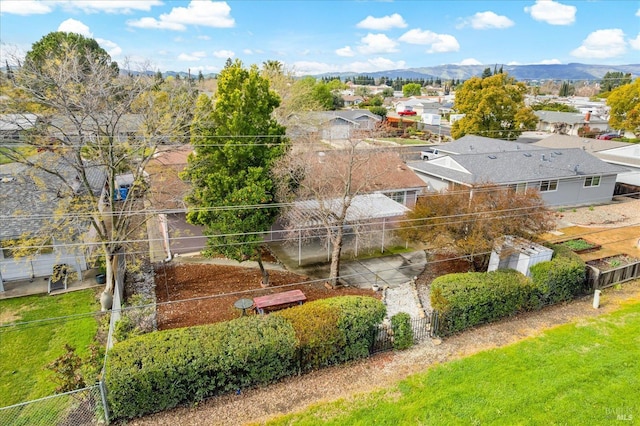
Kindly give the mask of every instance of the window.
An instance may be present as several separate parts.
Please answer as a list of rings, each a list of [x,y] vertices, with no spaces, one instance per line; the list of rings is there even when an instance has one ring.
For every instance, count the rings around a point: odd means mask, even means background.
[[[399,191],[401,192],[397,192],[387,193],[386,195],[393,200],[401,204],[404,204],[405,200],[405,192],[403,191]]]
[[[595,187],[599,186],[600,182],[600,176],[594,176],[590,177],[587,177],[585,178],[584,187]]]
[[[550,180],[548,181],[541,181],[540,186],[540,192],[545,192],[556,191],[557,189],[558,184],[558,180]]]
[[[513,184],[509,185],[509,187],[513,192],[518,193],[522,193],[526,192],[527,187],[527,183],[522,182],[524,183]]]

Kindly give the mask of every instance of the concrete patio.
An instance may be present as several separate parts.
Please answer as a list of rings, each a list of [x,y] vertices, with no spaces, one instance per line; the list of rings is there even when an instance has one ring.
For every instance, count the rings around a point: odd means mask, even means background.
[[[39,277],[32,280],[4,281],[5,292],[0,292],[0,300],[31,295],[43,294],[47,294],[48,286],[48,277]],[[51,292],[50,295],[54,295],[91,288],[101,288],[105,284],[97,284],[95,277],[98,270],[94,268],[86,271],[82,275],[82,279],[68,280],[67,290],[56,290]]]

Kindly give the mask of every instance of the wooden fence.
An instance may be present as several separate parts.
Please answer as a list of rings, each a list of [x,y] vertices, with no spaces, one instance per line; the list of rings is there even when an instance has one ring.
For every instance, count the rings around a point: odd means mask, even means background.
[[[636,261],[636,262],[625,265],[604,271],[602,271],[594,266],[588,265],[587,272],[588,282],[593,290],[606,288],[614,285],[620,283],[638,278],[640,278],[640,261]]]

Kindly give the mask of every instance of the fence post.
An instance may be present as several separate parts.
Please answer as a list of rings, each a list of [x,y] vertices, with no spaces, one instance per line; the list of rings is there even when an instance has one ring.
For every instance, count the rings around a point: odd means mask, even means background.
[[[106,396],[106,388],[103,380],[100,380],[98,383],[99,388],[102,401],[105,419],[106,424],[109,425],[110,421],[109,416],[109,409]]]
[[[430,337],[437,337],[438,330],[439,324],[438,311],[434,310],[433,310],[431,314],[430,335]]]

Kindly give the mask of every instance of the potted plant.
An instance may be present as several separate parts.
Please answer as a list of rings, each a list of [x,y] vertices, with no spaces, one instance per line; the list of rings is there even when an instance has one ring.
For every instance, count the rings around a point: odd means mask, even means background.
[[[102,256],[98,258],[97,263],[97,273],[95,277],[97,284],[105,284],[106,282],[106,262],[104,256]]]

